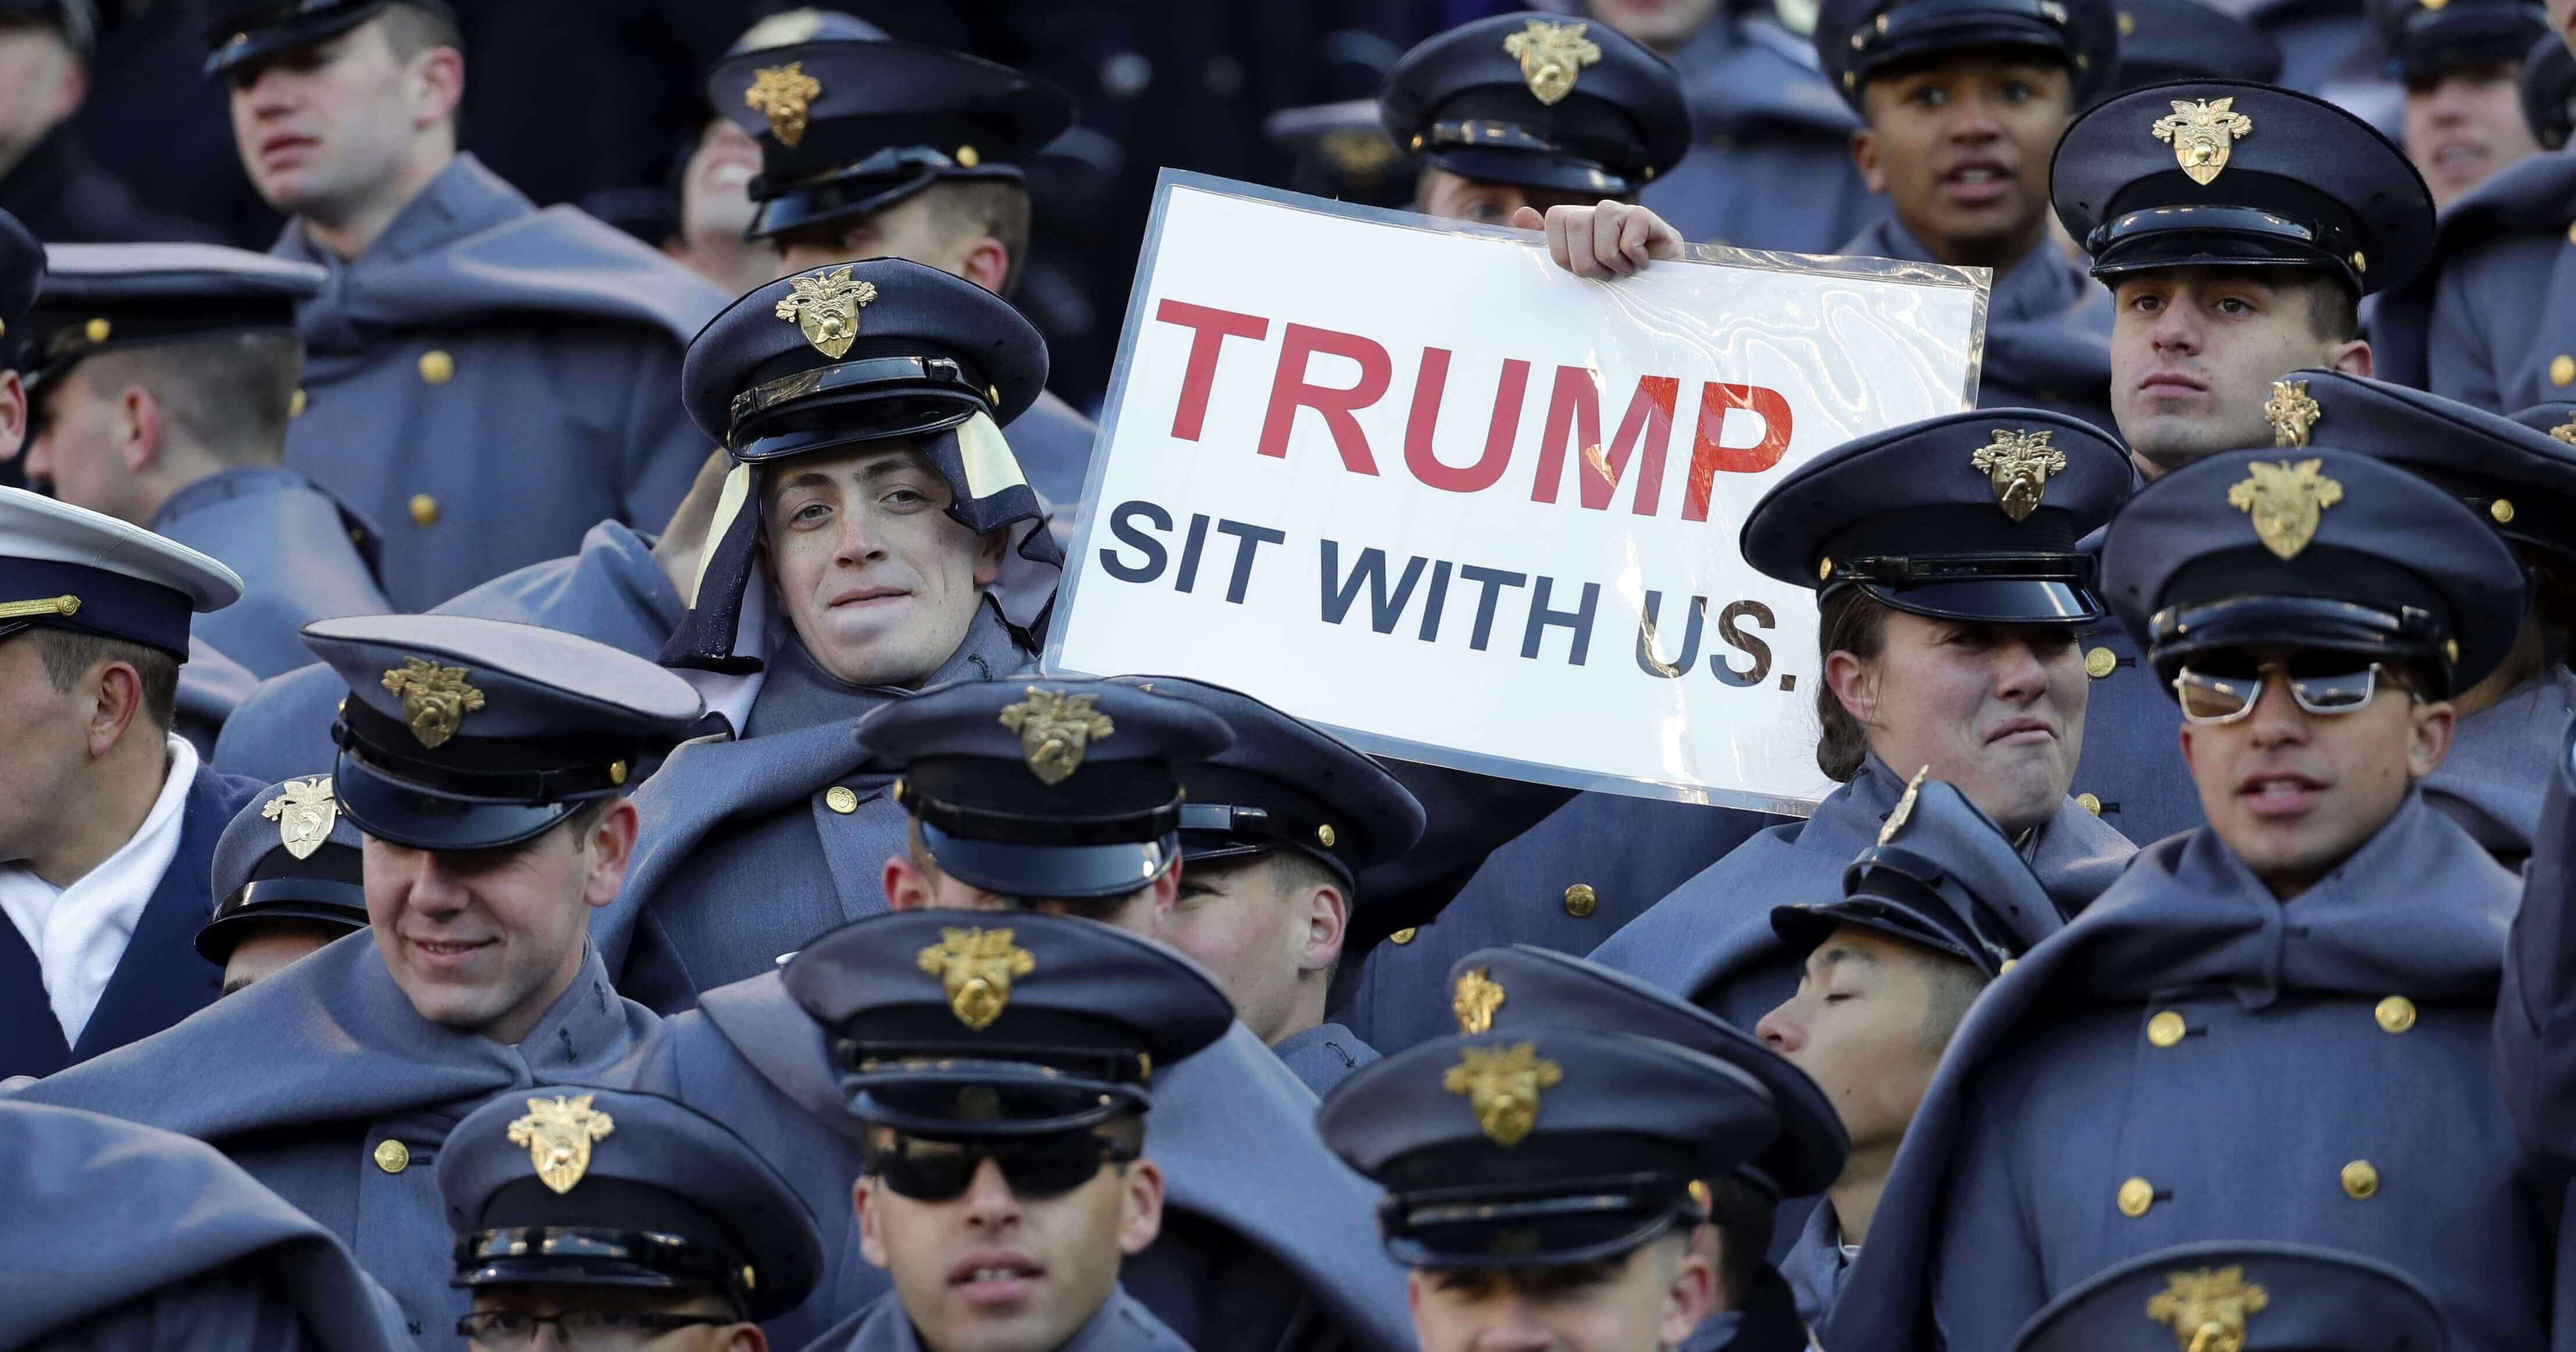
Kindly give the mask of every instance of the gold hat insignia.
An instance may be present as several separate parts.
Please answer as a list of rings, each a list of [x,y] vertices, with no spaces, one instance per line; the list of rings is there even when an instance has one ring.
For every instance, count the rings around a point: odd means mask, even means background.
[[[2551,429],[2548,435],[2569,445],[2576,445],[2576,416],[2571,416],[2569,421]]]
[[[584,1177],[592,1155],[592,1143],[610,1135],[615,1125],[608,1115],[592,1109],[594,1095],[584,1094],[569,1098],[527,1098],[528,1113],[508,1125],[508,1141],[528,1148],[540,1181],[557,1194],[567,1193]]]
[[[1988,475],[1997,506],[2014,522],[2025,520],[2043,499],[2047,479],[2068,468],[2066,453],[2049,445],[2053,430],[1993,429],[1991,443],[1973,453],[1971,467]]]
[[[2311,429],[2322,419],[2322,406],[2308,394],[2309,382],[2305,380],[2291,381],[2273,381],[2271,395],[2263,411],[2274,432],[2276,447],[2299,448],[2309,445]]]
[[[923,948],[916,959],[921,971],[940,977],[952,1012],[970,1028],[979,1032],[992,1024],[1008,1006],[1012,978],[1029,975],[1035,968],[1034,954],[1015,946],[1013,929],[943,928],[941,943]]]
[[[2205,186],[2217,177],[2229,160],[2234,139],[2248,136],[2254,127],[2250,116],[2232,112],[2233,96],[2205,101],[2171,100],[2172,114],[2156,121],[2150,128],[2153,137],[2172,144],[2179,166],[2195,183]]]
[[[1885,820],[1876,842],[1880,847],[1890,844],[1909,819],[1919,796],[1919,789],[1928,776],[1930,766],[1926,764],[1915,773],[1908,782],[1900,798]]]
[[[262,817],[279,822],[281,843],[293,859],[302,860],[310,857],[327,841],[336,824],[337,812],[331,777],[326,776],[305,780],[287,780],[280,795],[262,806]]]
[[[2149,1319],[2172,1328],[2180,1352],[2244,1352],[2247,1319],[2269,1306],[2268,1292],[2261,1285],[2244,1282],[2242,1267],[2229,1267],[2168,1274],[2168,1289],[2149,1298],[2146,1312]]]
[[[1466,1097],[1483,1134],[1501,1146],[1514,1147],[1533,1131],[1540,1111],[1542,1091],[1561,1082],[1563,1073],[1558,1063],[1538,1056],[1536,1042],[1522,1042],[1505,1046],[1468,1046],[1461,1048],[1461,1062],[1444,1072],[1443,1089]]]
[[[744,93],[744,104],[766,116],[773,136],[783,145],[791,148],[799,144],[808,128],[810,104],[824,92],[820,82],[802,71],[800,61],[782,66],[755,70],[753,83]]]
[[[467,668],[442,666],[420,658],[406,658],[403,668],[383,673],[382,688],[401,697],[406,723],[423,748],[435,749],[455,736],[465,715],[485,708],[485,694],[467,682]]]
[[[1555,105],[1574,90],[1582,68],[1598,63],[1603,58],[1600,46],[1584,36],[1589,24],[1579,22],[1562,24],[1540,19],[1529,19],[1523,31],[1505,37],[1504,52],[1517,58],[1522,75],[1533,95],[1544,105]]]
[[[1111,718],[1095,710],[1096,694],[1070,694],[1031,686],[1026,688],[1027,699],[1002,709],[998,718],[1003,727],[1019,734],[1025,761],[1033,773],[1048,786],[1058,785],[1078,770],[1090,743],[1111,736],[1115,729]]]
[[[1503,988],[1489,977],[1489,969],[1480,967],[1462,974],[1454,985],[1452,1006],[1461,1034],[1482,1034],[1490,1030],[1495,1012],[1505,1000]]]
[[[851,279],[851,266],[845,265],[822,277],[802,276],[791,279],[792,294],[776,303],[774,317],[797,323],[809,344],[835,360],[846,353],[859,333],[860,310],[877,298],[877,290],[871,282]]]
[[[2311,542],[2320,524],[2321,512],[2343,500],[2343,485],[2321,473],[2322,459],[2310,459],[2294,463],[2286,461],[2249,463],[2250,478],[2229,488],[2228,503],[2249,515],[2259,540],[2281,559],[2293,559]]]

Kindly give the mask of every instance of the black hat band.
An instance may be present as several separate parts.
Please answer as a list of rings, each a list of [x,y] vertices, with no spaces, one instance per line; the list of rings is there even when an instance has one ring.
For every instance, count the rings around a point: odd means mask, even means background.
[[[980,180],[1025,181],[1022,169],[1010,163],[983,163],[970,168],[942,152],[923,145],[881,149],[856,162],[824,165],[800,172],[763,173],[752,180],[748,190],[759,208],[746,238],[768,238],[815,224],[872,214],[894,206],[942,180]]]
[[[1991,977],[1999,975],[2002,964],[2015,960],[2025,947],[1995,913],[1938,863],[1899,846],[1875,846],[1850,863],[1844,873],[1845,903],[1868,903],[1917,915],[1941,929],[1966,951],[1960,954]]]
[[[1355,885],[1353,870],[1330,846],[1322,844],[1328,831],[1337,842],[1342,838],[1324,819],[1261,807],[1219,803],[1186,803],[1181,806],[1179,824],[1184,859],[1191,864],[1270,853],[1282,848],[1297,848],[1325,865],[1349,887]]]
[[[435,793],[486,802],[543,805],[615,793],[642,777],[638,767],[650,750],[634,739],[583,736],[454,738],[439,747],[435,761],[396,748],[418,745],[407,724],[354,699],[346,701],[334,729],[334,743],[381,773]]]
[[[1390,1251],[1409,1265],[1426,1267],[1556,1265],[1593,1261],[1623,1254],[1681,1222],[1698,1223],[1707,1213],[1691,1194],[1689,1178],[1660,1172],[1578,1178],[1504,1189],[1469,1187],[1390,1193],[1379,1204],[1380,1225]]]
[[[739,1310],[748,1308],[749,1283],[757,1278],[753,1269],[730,1254],[679,1235],[650,1231],[561,1226],[531,1226],[482,1230],[458,1236],[454,1249],[457,1274],[451,1284],[460,1287],[540,1283],[579,1285],[595,1284],[655,1288],[696,1285],[726,1294]]]
[[[2440,695],[2452,693],[2455,662],[2449,626],[2435,611],[2408,605],[2392,611],[2348,601],[2315,597],[2255,595],[2175,606],[2155,614],[2151,622],[2150,661],[2161,679],[2169,680],[2193,657],[2206,653],[2264,647],[2344,652],[2375,661],[2399,661],[2421,666],[2441,685]]]
[[[832,442],[888,438],[942,430],[979,411],[992,415],[996,411],[986,388],[957,361],[946,357],[891,356],[875,357],[812,369],[758,384],[738,394],[731,403],[727,445],[737,459],[749,462],[796,454]],[[835,416],[828,428],[800,428],[765,437],[755,434],[775,413],[825,396],[865,391],[874,396],[866,406],[875,419],[854,418],[835,400]],[[896,405],[885,397],[902,394],[923,396],[918,404]]]
[[[895,799],[924,823],[956,838],[1036,846],[1075,846],[1142,843],[1167,837],[1182,828],[1182,796],[1147,811],[1088,817],[1061,817],[971,808],[929,795],[906,778],[895,785]]]
[[[2095,564],[2091,556],[2079,553],[2008,552],[1917,556],[1869,556],[1827,559],[1831,569],[1822,580],[1827,588],[1848,583],[1865,583],[1899,587],[1954,582],[1995,581],[2058,581],[2087,586],[2094,580]]]
[[[2462,67],[2520,62],[2538,36],[2551,30],[2546,7],[2530,3],[2453,3],[2436,8],[2420,6],[2408,16],[2391,42],[2393,74],[2405,80],[2433,79]]]

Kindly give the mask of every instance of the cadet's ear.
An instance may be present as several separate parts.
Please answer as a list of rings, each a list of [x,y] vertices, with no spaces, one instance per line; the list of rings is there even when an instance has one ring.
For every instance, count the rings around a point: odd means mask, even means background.
[[[997,581],[1014,526],[1005,526],[986,533],[979,539],[974,574],[975,583],[980,588],[989,588]]]
[[[2408,766],[2411,779],[2422,780],[2440,768],[2452,743],[2456,724],[2456,710],[2449,701],[2430,701],[2410,706],[2411,721]]]
[[[1850,148],[1854,164],[1868,190],[1873,193],[1885,194],[1886,182],[1880,159],[1874,131],[1865,125],[1851,132]]]
[[[925,909],[931,906],[935,892],[934,884],[924,869],[908,854],[900,854],[888,858],[884,866],[881,884],[887,898],[890,910],[899,912]]]
[[[129,386],[121,392],[119,429],[122,443],[120,453],[126,474],[137,474],[157,462],[163,439],[164,419],[155,397],[150,391],[139,386]]]
[[[1300,960],[1301,972],[1331,972],[1338,962],[1346,937],[1351,903],[1345,891],[1336,884],[1315,883],[1304,887],[1300,907],[1305,916],[1307,929]]]
[[[2352,339],[2341,345],[2330,364],[2332,369],[2341,373],[2369,378],[2373,375],[2375,362],[2373,352],[2368,342],[2362,339]]]
[[[882,1269],[889,1267],[889,1251],[880,1229],[881,1213],[875,1198],[870,1177],[862,1176],[853,1183],[853,1205],[859,1225],[862,1257],[872,1266]]]
[[[1716,1282],[1714,1267],[1704,1254],[1685,1247],[1680,1254],[1667,1290],[1661,1332],[1663,1346],[1680,1347],[1707,1316],[1714,1311]]]
[[[1004,284],[1010,275],[1011,258],[1008,250],[999,239],[988,233],[977,237],[968,247],[957,268],[958,275],[997,295],[1005,295]]]
[[[586,843],[591,847],[592,857],[584,895],[585,903],[594,908],[605,907],[616,899],[631,861],[640,829],[640,815],[630,800],[620,798],[603,813]]]
[[[1158,1168],[1150,1159],[1140,1159],[1125,1168],[1122,1179],[1123,1188],[1119,1240],[1120,1252],[1131,1255],[1140,1252],[1158,1236],[1164,1195],[1164,1184]]]
[[[1878,689],[1876,666],[1844,650],[1835,650],[1826,660],[1824,678],[1837,699],[1854,720],[1869,729],[1883,726],[1876,705]]]
[[[0,463],[14,459],[22,448],[28,427],[28,401],[21,377],[16,371],[0,370]]]

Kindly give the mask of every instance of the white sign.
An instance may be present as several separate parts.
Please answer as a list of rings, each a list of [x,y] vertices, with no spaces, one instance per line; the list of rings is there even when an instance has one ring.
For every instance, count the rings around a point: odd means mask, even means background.
[[[1748,508],[1789,470],[1838,442],[1973,404],[1986,296],[1983,273],[1913,264],[1701,250],[1705,261],[1655,263],[1631,279],[1588,282],[1552,265],[1537,237],[1352,207],[1167,170],[1159,192],[1045,667],[1059,674],[1171,673],[1236,687],[1384,754],[1580,787],[1801,812],[1830,789],[1813,761],[1818,670],[1813,593],[1753,573],[1736,546]]]

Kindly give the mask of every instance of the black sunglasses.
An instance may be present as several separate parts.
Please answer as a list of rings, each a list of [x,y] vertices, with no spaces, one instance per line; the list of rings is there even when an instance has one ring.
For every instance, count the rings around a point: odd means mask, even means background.
[[[965,1194],[986,1159],[994,1161],[1015,1196],[1042,1199],[1064,1194],[1090,1181],[1106,1163],[1131,1161],[1135,1156],[1107,1139],[1089,1132],[1065,1132],[1023,1141],[958,1142],[901,1135],[870,1151],[866,1167],[898,1195],[919,1201],[944,1202]]]

